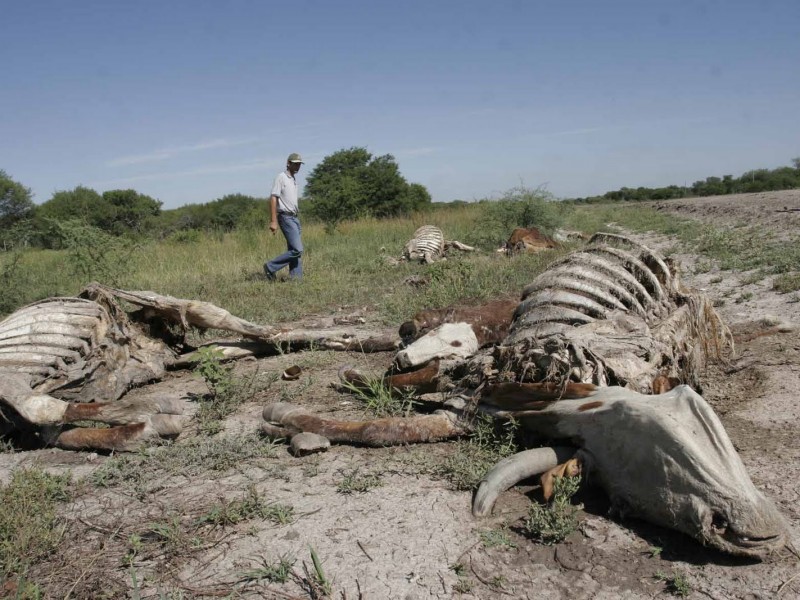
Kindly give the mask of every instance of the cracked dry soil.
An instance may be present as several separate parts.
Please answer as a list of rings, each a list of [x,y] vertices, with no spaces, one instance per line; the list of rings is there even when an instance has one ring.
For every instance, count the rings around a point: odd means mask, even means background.
[[[116,597],[165,598],[309,598],[312,546],[332,587],[334,598],[404,599],[443,598],[630,599],[671,597],[667,579],[679,575],[688,583],[688,597],[717,599],[800,598],[800,562],[787,551],[760,563],[732,558],[702,547],[690,538],[638,521],[616,521],[607,517],[604,497],[583,495],[582,528],[556,547],[534,544],[520,530],[530,502],[539,492],[533,484],[516,487],[500,497],[493,517],[477,521],[470,516],[471,493],[454,490],[430,474],[433,465],[454,450],[450,443],[374,449],[334,446],[325,454],[293,459],[281,446],[273,457],[248,461],[224,472],[194,472],[149,477],[104,489],[83,483],[71,503],[61,509],[70,527],[60,551],[34,573],[49,595],[78,598]],[[776,316],[800,328],[800,305],[795,294],[776,294],[769,278],[753,283],[747,273],[711,271],[694,273],[695,256],[672,254],[682,265],[684,282],[709,294],[736,336],[737,356],[730,365],[709,364],[702,379],[704,397],[716,408],[757,487],[772,499],[790,522],[793,544],[800,547],[800,402],[800,344],[796,332],[764,335],[763,319]],[[276,381],[241,407],[220,436],[246,436],[258,430],[262,405],[282,398],[344,419],[362,416],[353,400],[330,389],[339,366],[348,361],[371,373],[380,373],[392,358],[388,355],[346,355],[330,352],[314,352],[241,362],[236,368],[239,373],[277,374],[293,363],[305,369],[299,381]],[[788,236],[800,231],[800,211],[778,212],[788,207],[800,209],[800,191],[661,202],[658,209],[724,226],[756,222]],[[196,525],[209,506],[241,497],[249,489],[270,502],[294,507],[292,520],[283,524],[262,518],[212,527]],[[113,458],[55,450],[0,454],[0,475],[5,481],[14,467],[37,465],[54,472],[70,471],[78,482]],[[188,399],[205,392],[204,383],[190,373],[175,373],[163,382],[131,392]],[[254,579],[252,572],[283,558],[294,558],[293,575],[284,584]],[[364,492],[342,493],[341,485],[346,476],[380,474],[380,484]],[[173,538],[154,543],[148,534],[153,523],[172,524]],[[674,246],[674,240],[648,233],[638,238],[661,251]],[[480,532],[507,526],[502,544],[487,545]],[[177,443],[188,443],[194,434],[190,428]]]

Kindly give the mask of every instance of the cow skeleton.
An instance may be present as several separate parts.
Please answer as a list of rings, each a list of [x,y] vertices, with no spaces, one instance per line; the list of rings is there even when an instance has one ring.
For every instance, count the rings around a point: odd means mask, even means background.
[[[755,488],[716,414],[700,395],[685,383],[697,384],[697,371],[706,354],[733,343],[730,334],[706,298],[683,288],[672,266],[649,249],[619,235],[597,234],[587,248],[558,261],[526,287],[504,340],[466,360],[441,341],[453,336],[448,322],[424,335],[401,353],[403,366],[418,362],[418,369],[388,375],[389,386],[452,392],[443,409],[427,415],[347,423],[317,416],[300,407],[281,403],[264,408],[265,432],[290,437],[297,432],[313,432],[331,441],[378,445],[442,440],[467,433],[475,412],[514,418],[542,439],[568,443],[570,447],[545,447],[526,451],[502,461],[486,475],[474,499],[473,514],[488,515],[499,493],[525,478],[547,472],[572,460],[571,467],[586,474],[605,489],[617,513],[639,517],[689,534],[704,543],[733,554],[759,558],[787,544],[786,524],[774,505]],[[421,316],[404,325],[406,334],[421,334],[420,322],[453,321],[445,314]],[[347,367],[341,371],[343,379],[358,385],[363,376]],[[474,318],[461,329],[476,336],[485,324]],[[409,352],[417,344],[424,349]]]
[[[445,240],[442,230],[438,227],[431,225],[425,225],[418,228],[414,233],[412,237],[405,245],[400,260],[430,264],[444,258],[447,251],[452,248],[462,251],[474,251],[475,248],[457,241]]]

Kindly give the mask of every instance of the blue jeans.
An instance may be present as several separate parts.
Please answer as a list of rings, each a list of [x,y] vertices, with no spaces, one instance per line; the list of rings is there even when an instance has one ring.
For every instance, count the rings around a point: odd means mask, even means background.
[[[287,242],[287,251],[264,264],[264,269],[268,278],[274,276],[279,270],[288,265],[290,278],[295,279],[302,279],[302,267],[301,258],[303,251],[303,246],[301,238],[301,227],[298,217],[283,213],[277,213],[278,224]]]

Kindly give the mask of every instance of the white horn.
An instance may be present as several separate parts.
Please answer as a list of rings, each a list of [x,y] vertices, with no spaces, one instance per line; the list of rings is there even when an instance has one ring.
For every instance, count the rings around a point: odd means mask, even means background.
[[[571,447],[544,447],[519,452],[500,461],[485,475],[479,486],[474,498],[472,511],[474,516],[479,517],[487,516],[491,511],[498,496],[503,492],[523,479],[542,473],[572,458],[576,454],[576,449]]]

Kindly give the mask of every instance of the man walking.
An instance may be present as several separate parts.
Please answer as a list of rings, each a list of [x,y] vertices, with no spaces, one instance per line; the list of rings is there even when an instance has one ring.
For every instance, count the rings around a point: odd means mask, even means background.
[[[297,280],[302,279],[302,268],[301,259],[303,248],[301,237],[301,227],[298,217],[298,189],[295,176],[303,162],[301,156],[295,152],[288,156],[286,171],[282,172],[275,178],[269,202],[271,214],[270,229],[273,235],[280,228],[287,242],[287,251],[264,264],[264,270],[268,280],[275,281],[277,271],[288,265],[290,278]]]

